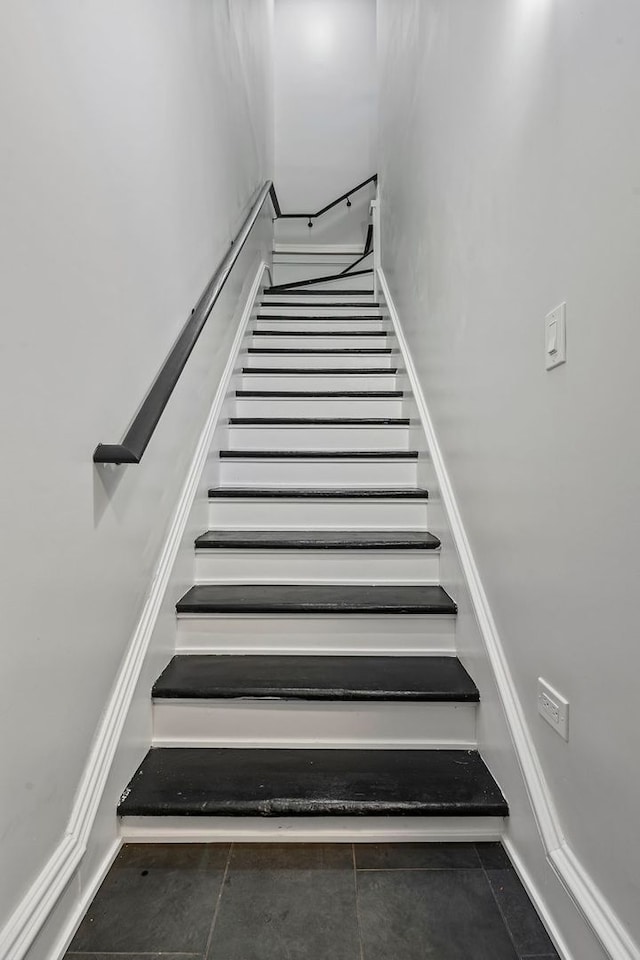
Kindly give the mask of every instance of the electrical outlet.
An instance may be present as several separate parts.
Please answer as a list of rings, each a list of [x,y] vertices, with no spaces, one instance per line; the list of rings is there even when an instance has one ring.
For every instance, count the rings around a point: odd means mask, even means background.
[[[568,740],[569,702],[542,678],[538,678],[538,712],[553,728],[563,739]]]
[[[562,303],[545,317],[545,369],[550,370],[566,362],[566,303]]]

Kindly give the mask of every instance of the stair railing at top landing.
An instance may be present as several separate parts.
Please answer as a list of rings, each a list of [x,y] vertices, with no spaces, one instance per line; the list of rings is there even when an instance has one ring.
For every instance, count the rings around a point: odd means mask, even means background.
[[[236,237],[231,241],[230,248],[212,276],[135,415],[121,443],[98,444],[93,455],[93,462],[105,464],[135,464],[139,463],[191,353],[266,202],[270,198],[276,219],[306,218],[312,227],[312,221],[347,199],[347,207],[351,205],[350,196],[370,183],[377,183],[377,173],[313,214],[283,214],[272,181],[265,181]],[[338,276],[347,273],[371,251],[372,229],[369,224],[363,255]],[[356,271],[353,275],[369,271]]]

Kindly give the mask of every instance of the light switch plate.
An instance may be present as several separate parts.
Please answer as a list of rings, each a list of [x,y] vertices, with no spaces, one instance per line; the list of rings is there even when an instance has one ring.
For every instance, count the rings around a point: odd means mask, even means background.
[[[541,715],[563,739],[568,740],[569,736],[568,724],[569,720],[569,702],[543,679],[538,677],[538,711]]]
[[[547,371],[557,366],[566,362],[566,303],[562,303],[549,313],[545,319],[545,363]]]

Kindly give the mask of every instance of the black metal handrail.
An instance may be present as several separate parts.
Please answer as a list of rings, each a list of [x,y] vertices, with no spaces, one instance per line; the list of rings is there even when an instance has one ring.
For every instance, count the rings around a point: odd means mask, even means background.
[[[343,201],[347,200],[347,206],[351,206],[350,197],[370,183],[377,183],[378,175],[376,173],[361,182],[357,185],[323,207],[315,213],[277,213],[278,219],[307,219],[309,228],[313,226],[312,221],[318,218]]]
[[[134,464],[139,463],[190,355],[256,221],[268,196],[278,217],[280,209],[273,182],[265,181],[247,217],[225,256],[207,285],[132,421],[121,443],[97,445],[92,460],[97,463]]]

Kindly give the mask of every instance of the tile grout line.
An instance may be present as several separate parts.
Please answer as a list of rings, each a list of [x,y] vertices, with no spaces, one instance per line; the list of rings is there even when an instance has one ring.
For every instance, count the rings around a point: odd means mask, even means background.
[[[234,846],[232,841],[230,845],[217,899],[205,948],[202,955],[203,960],[208,960],[213,938],[214,931],[220,908],[225,885],[230,865],[231,858]]]
[[[355,901],[355,908],[356,924],[358,936],[359,952],[360,960],[365,960],[364,955],[364,948],[362,936],[362,932],[359,913],[358,897],[357,870],[355,844],[351,843],[353,870],[354,887]]]
[[[485,866],[480,857],[479,857],[483,873],[491,894],[493,900],[496,906],[510,940],[512,943],[517,960],[523,960],[516,943],[509,923],[508,922],[501,905],[496,896]]]

